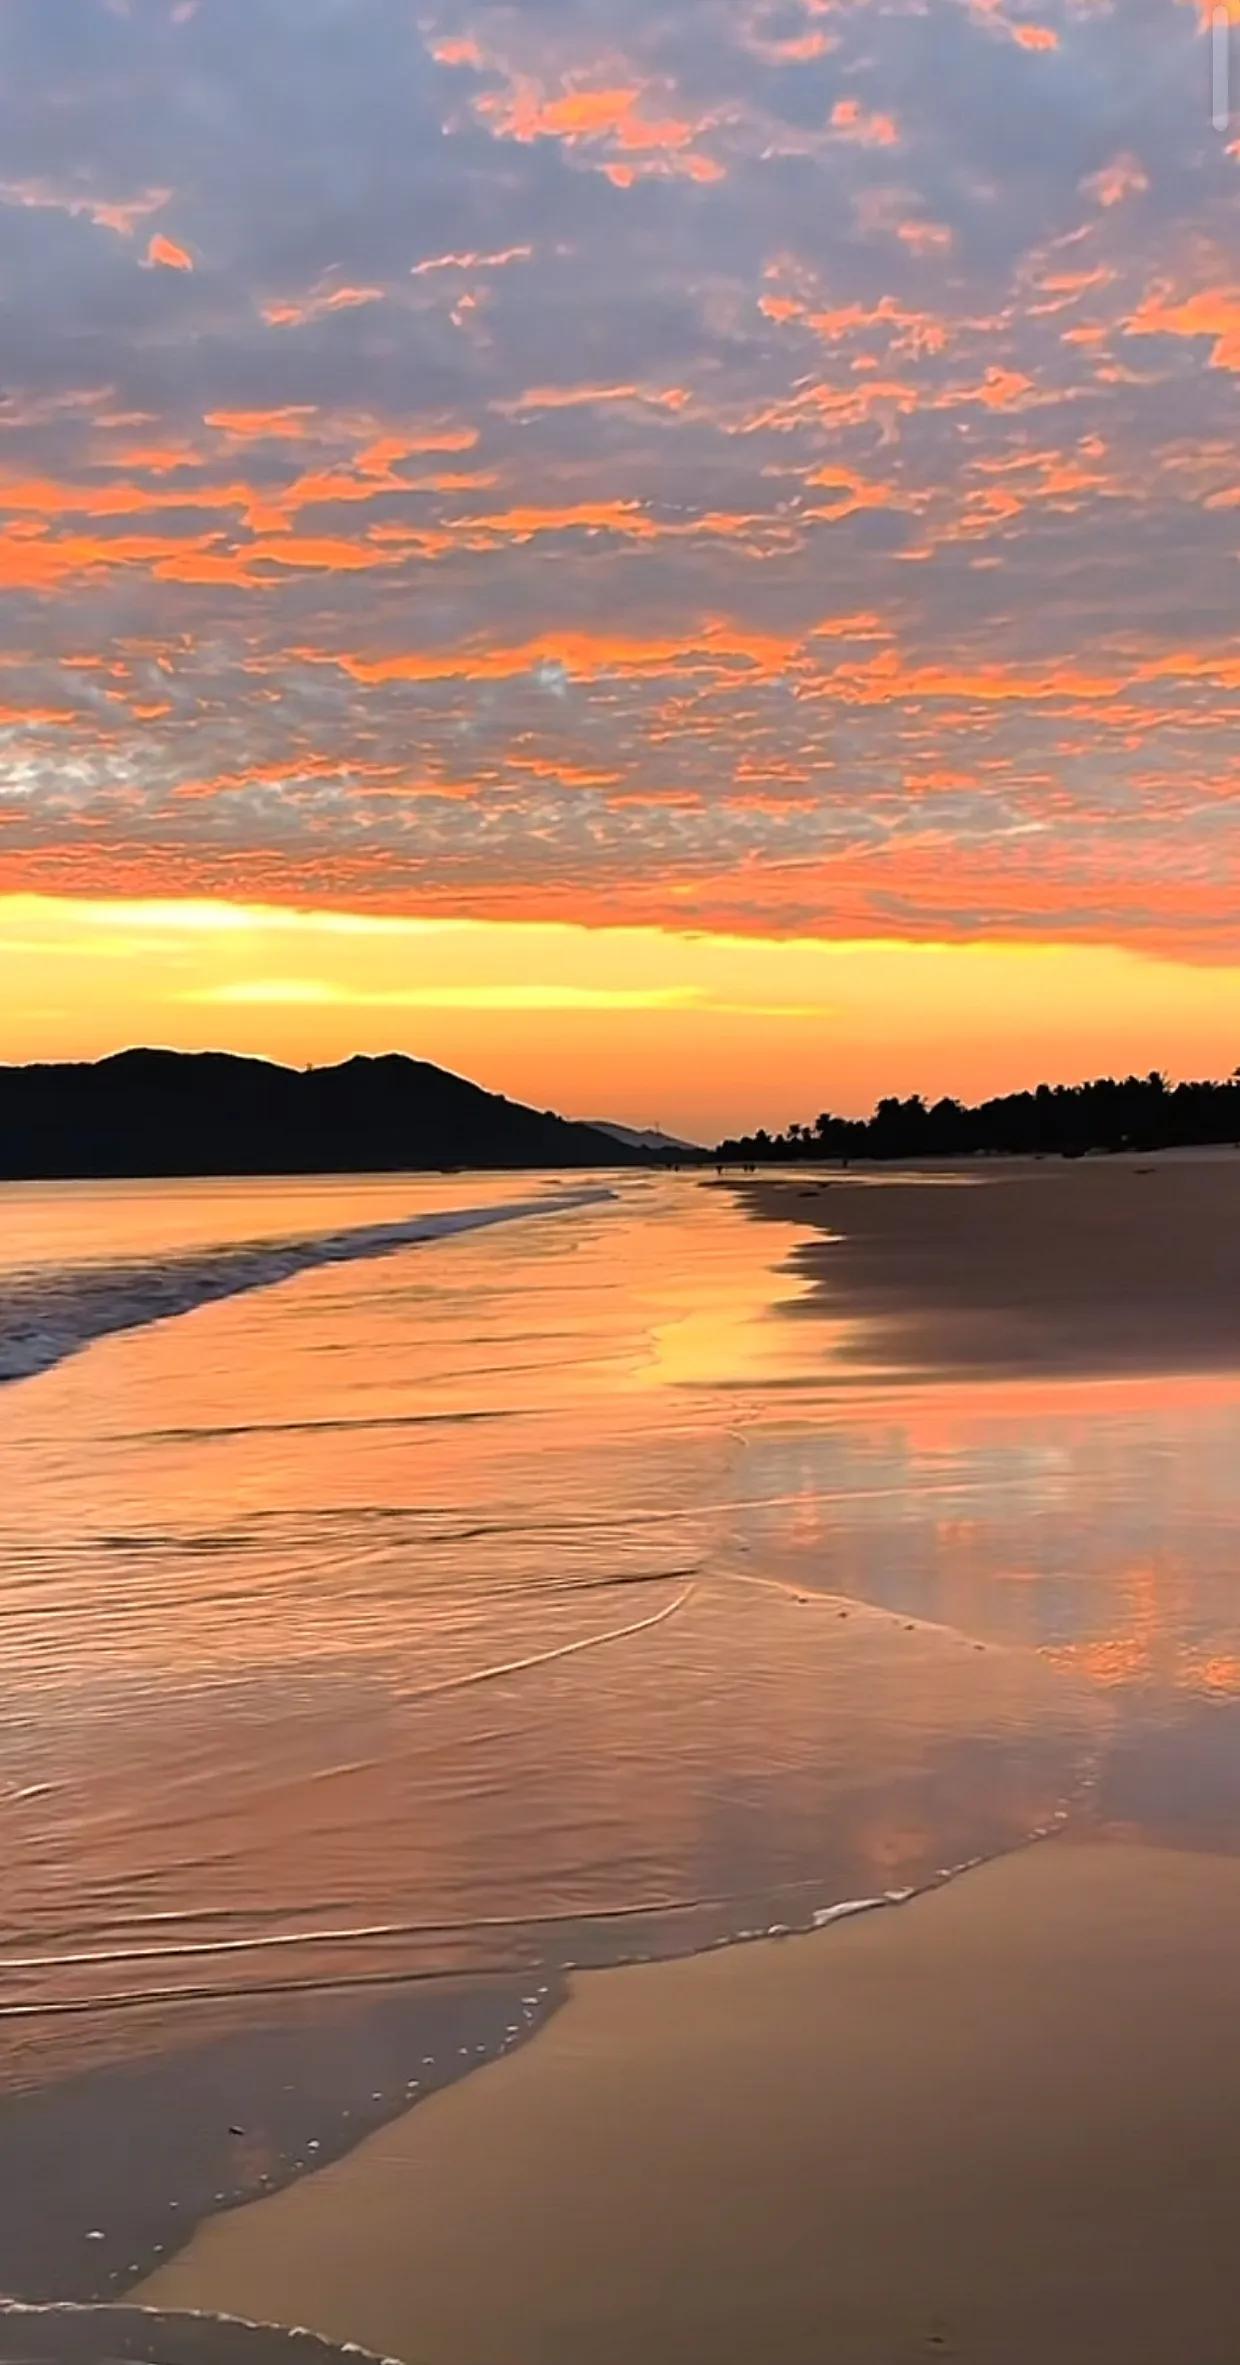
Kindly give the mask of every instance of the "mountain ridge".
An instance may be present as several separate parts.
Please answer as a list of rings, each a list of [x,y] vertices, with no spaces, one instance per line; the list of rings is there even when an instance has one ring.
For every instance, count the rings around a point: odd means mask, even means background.
[[[646,1155],[672,1159],[704,1159],[707,1154],[701,1146],[667,1133],[660,1128],[635,1128],[612,1121],[590,1118],[584,1121],[594,1130],[599,1131],[625,1146]]]
[[[296,1069],[253,1055],[134,1046],[93,1061],[0,1066],[0,1178],[9,1180],[94,1179],[204,1175],[612,1167],[649,1163],[625,1144],[595,1127],[533,1109],[402,1052],[354,1056],[333,1066]]]

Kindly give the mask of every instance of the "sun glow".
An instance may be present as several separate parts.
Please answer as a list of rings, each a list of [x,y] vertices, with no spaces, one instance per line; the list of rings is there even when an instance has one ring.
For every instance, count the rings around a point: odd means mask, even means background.
[[[399,1048],[540,1106],[666,1126],[707,1141],[734,1127],[867,1110],[883,1091],[981,1095],[1050,1077],[1160,1064],[1175,1073],[1228,1073],[1240,1038],[1240,966],[1188,965],[1100,945],[749,937],[662,929],[372,916],[198,900],[103,903],[20,895],[0,899],[0,1055],[10,1060],[96,1057],[133,1042],[237,1049],[301,1064]]]

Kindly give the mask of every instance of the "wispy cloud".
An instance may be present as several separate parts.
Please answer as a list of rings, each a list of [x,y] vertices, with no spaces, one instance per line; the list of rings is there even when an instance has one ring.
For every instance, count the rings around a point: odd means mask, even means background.
[[[264,976],[193,989],[184,998],[206,1006],[343,1007],[380,1011],[437,1010],[527,1012],[650,1010],[687,1005],[697,998],[690,988],[596,988],[568,983],[543,983],[516,980],[489,985],[460,984],[401,988],[396,986],[366,990],[323,979],[274,978]]]

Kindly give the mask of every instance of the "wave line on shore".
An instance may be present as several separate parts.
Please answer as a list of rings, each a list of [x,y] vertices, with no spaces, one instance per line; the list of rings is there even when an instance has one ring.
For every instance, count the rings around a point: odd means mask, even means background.
[[[203,1306],[274,1285],[309,1270],[378,1258],[421,1243],[532,1216],[569,1212],[613,1200],[615,1192],[600,1186],[545,1198],[454,1210],[396,1221],[274,1240],[244,1242],[160,1260],[130,1260],[112,1265],[75,1267],[19,1277],[0,1294],[0,1384],[37,1376],[99,1339],[194,1311]]]
[[[677,1598],[647,1618],[532,1655],[470,1672],[404,1695],[405,1704],[414,1704],[427,1699],[501,1679],[506,1676],[534,1669],[651,1630],[685,1609],[697,1589],[691,1583]]]
[[[399,1968],[286,1977],[253,1983],[126,1990],[91,1997],[43,1999],[0,2005],[0,2023],[254,1997],[275,1997],[430,1984],[456,1975],[442,1966],[418,1969],[406,1965]],[[564,1927],[587,1922],[625,1922],[718,1909],[740,1901],[733,1896],[611,1908],[595,1908],[531,1917],[497,1917],[466,1924],[378,1926],[371,1930],[291,1934],[252,1941],[223,1941],[166,1951],[168,1956],[212,1954],[334,1940],[376,1940],[386,1937],[506,1929]],[[812,1911],[808,1919],[738,1928],[684,1952],[715,1951],[736,1945],[805,1937],[878,1910],[897,1910],[930,1896],[996,1858],[977,1855],[941,1868],[914,1887],[843,1901]],[[998,1853],[1012,1854],[1059,1837],[1068,1818],[1066,1807]],[[46,1958],[47,1965],[148,1959],[134,1954]],[[645,1961],[657,1958],[646,1955],[616,1958],[621,1961]],[[793,1883],[796,1891],[818,1885],[813,1881]],[[562,1973],[579,1967],[566,1961],[556,1966]],[[18,1966],[0,1963],[0,1971]]]

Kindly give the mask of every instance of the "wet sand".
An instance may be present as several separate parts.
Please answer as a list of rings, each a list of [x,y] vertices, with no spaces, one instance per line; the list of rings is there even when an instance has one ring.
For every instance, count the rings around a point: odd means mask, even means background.
[[[810,1167],[738,1186],[753,1214],[836,1234],[828,1241],[811,1239],[792,1257],[792,1269],[813,1287],[800,1308],[809,1318],[829,1316],[845,1327],[834,1348],[844,1361],[897,1369],[905,1376],[1080,1374],[1201,1370],[1240,1363],[1240,1155],[1220,1154],[1017,1164],[974,1162],[927,1173],[833,1173]]]
[[[533,2044],[422,2106],[304,2185],[205,2225],[187,2251],[133,2295],[153,2307],[214,2309],[300,2326],[428,2365],[905,2365],[936,2356],[992,2365],[1229,2365],[1240,2351],[1235,2231],[1240,2201],[1240,2053],[1234,2031],[1240,1951],[1240,1862],[1188,1852],[1059,1840],[1005,1858],[903,1908],[871,1914],[812,1937],[743,1946],[676,1963],[578,1975],[569,2002]]]
[[[0,2108],[0,2293],[31,2302],[110,2303],[190,2239],[200,2220],[311,2175],[409,2107],[413,2094],[434,2094],[533,2033],[558,2006],[561,1985],[517,1971],[487,1979],[445,1978],[350,1990],[222,1996],[206,2001],[5,2021],[4,2107]],[[0,2361],[11,2353],[0,2336]]]

